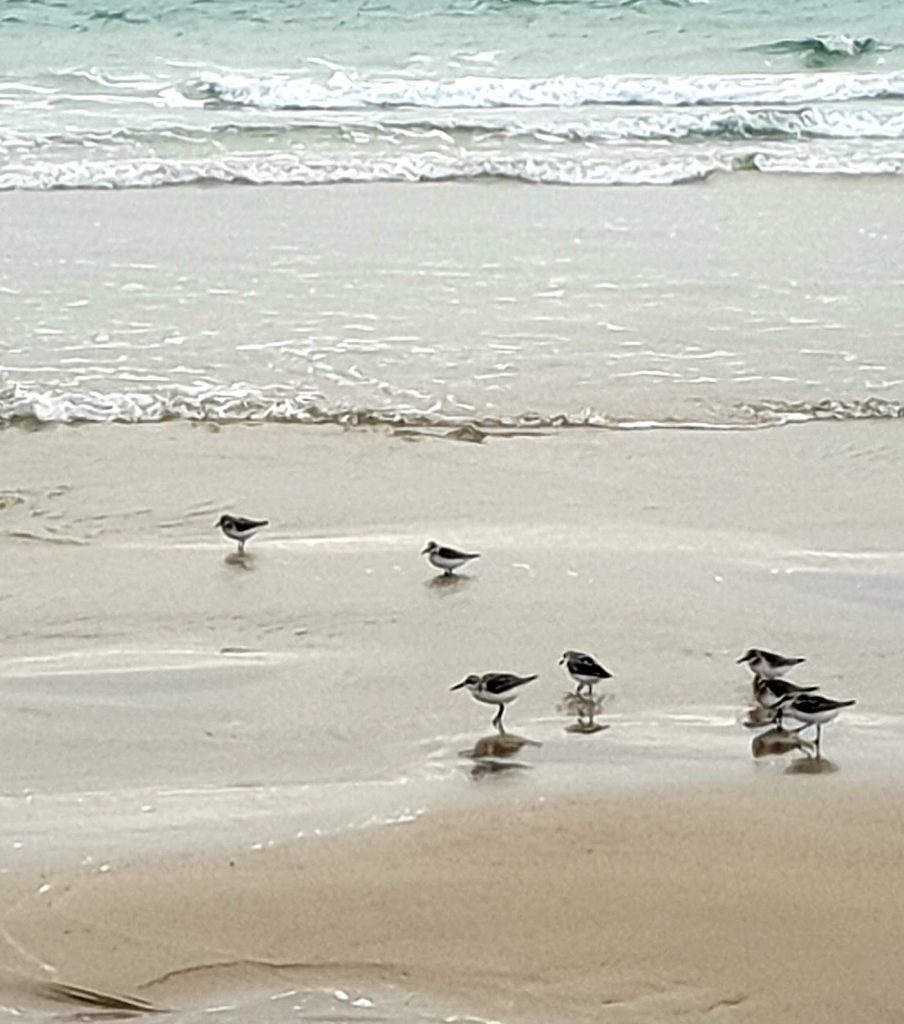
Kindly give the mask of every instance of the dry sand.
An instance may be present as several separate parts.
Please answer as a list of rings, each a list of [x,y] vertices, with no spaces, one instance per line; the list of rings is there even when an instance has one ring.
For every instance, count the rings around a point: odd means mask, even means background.
[[[278,993],[326,982],[373,994],[388,986],[432,996],[436,1004],[503,1020],[648,1022],[674,1020],[873,1022],[898,1020],[903,989],[897,968],[904,918],[902,814],[899,789],[853,789],[828,776],[789,779],[779,786],[676,794],[651,791],[642,799],[604,798],[498,807],[491,814],[442,816],[355,839],[319,839],[266,852],[137,864],[106,876],[86,871],[60,877],[48,893],[32,896],[4,914],[3,927],[16,941],[56,967],[58,980],[134,994],[159,1007],[193,1008],[242,1002],[241,991]],[[245,1019],[269,1019],[265,996],[255,1003],[246,992]]]
[[[894,1020],[904,992],[892,961],[900,942],[901,693],[894,667],[901,647],[900,428],[896,423],[830,424],[756,432],[563,433],[474,444],[326,428],[145,426],[4,433],[2,637],[0,898],[9,978],[44,978],[136,995],[192,1015],[228,1001],[221,1021],[295,1019],[279,992],[366,983],[390,1020],[437,1020],[456,1012],[506,1020]],[[754,763],[740,718],[750,685],[734,658],[755,642],[810,657],[799,678],[860,703],[825,732],[832,773],[787,775],[790,759]],[[533,768],[472,782],[457,755],[486,730],[493,711],[447,689],[467,671],[539,671],[542,677],[509,711],[513,728],[542,743],[519,754]],[[565,682],[555,662],[563,647],[591,648],[617,676],[604,733],[569,735],[557,707]],[[484,551],[468,580],[438,588],[417,553],[428,536]],[[212,524],[225,507],[274,521],[238,564]],[[2,1004],[42,1014],[32,983],[5,984]],[[235,961],[312,965],[306,969],[246,966],[184,973],[193,966]],[[338,835],[349,827],[417,817],[410,825]]]

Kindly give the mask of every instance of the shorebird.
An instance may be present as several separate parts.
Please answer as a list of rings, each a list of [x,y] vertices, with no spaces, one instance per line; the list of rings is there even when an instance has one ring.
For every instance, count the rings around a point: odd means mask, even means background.
[[[498,711],[491,724],[501,733],[506,733],[502,722],[505,706],[520,695],[520,688],[536,679],[538,675],[522,676],[506,673],[488,673],[481,675],[473,674],[451,687],[451,691],[466,687],[476,701],[498,705]]]
[[[752,648],[747,650],[737,663],[747,663],[754,676],[763,679],[776,679],[785,675],[795,666],[802,663],[807,659],[800,657],[787,657],[761,649]]]
[[[785,714],[803,723],[816,726],[816,757],[820,757],[822,726],[837,717],[843,709],[855,705],[855,700],[838,701],[815,694],[803,693],[797,693],[786,697],[781,707]]]
[[[480,557],[479,553],[467,553],[448,547],[439,545],[433,540],[428,541],[421,554],[427,555],[429,562],[436,568],[441,570],[445,576],[452,576],[455,570],[472,560]]]
[[[588,688],[586,693],[592,697],[592,688],[594,684],[604,679],[612,678],[611,674],[591,656],[585,653],[572,650],[565,650],[559,661],[560,665],[564,664],[577,685],[576,693],[580,695],[584,687]]]
[[[238,545],[238,551],[240,555],[244,554],[245,543],[260,530],[269,525],[268,520],[253,520],[224,513],[214,525],[220,528],[226,537],[236,541]]]
[[[785,679],[755,677],[753,683],[755,700],[762,707],[776,712],[776,722],[781,726],[783,711],[783,702],[796,695],[806,693],[812,693],[818,690],[819,686],[798,686]]]

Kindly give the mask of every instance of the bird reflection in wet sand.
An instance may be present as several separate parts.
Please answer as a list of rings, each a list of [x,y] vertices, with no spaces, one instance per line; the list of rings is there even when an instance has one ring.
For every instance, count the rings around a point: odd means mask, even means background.
[[[540,747],[540,742],[523,737],[506,733],[500,733],[481,737],[470,750],[459,751],[461,757],[470,759],[475,762],[470,773],[472,778],[479,779],[487,775],[515,769],[528,769],[533,766],[523,761],[513,759],[525,746]]]
[[[465,586],[472,581],[472,577],[465,573],[460,574],[440,574],[432,576],[425,581],[425,586],[430,589],[444,596],[455,592]]]
[[[224,557],[224,563],[232,567],[246,571],[252,571],[254,568],[254,562],[252,557],[248,554],[236,552],[233,552]]]
[[[800,734],[806,726],[791,730],[777,726],[753,738],[751,745],[751,752],[755,759],[774,756],[783,756],[794,751],[802,751],[809,758],[815,749],[814,743],[803,738]]]
[[[784,775],[810,775],[833,774],[839,770],[838,765],[830,760],[821,756],[809,756],[801,758],[797,758],[791,761],[785,770]]]
[[[563,697],[558,709],[563,713],[575,716],[576,721],[565,727],[565,732],[583,734],[593,734],[610,728],[609,724],[601,724],[596,721],[596,716],[602,712],[606,698],[605,694],[598,697],[580,692],[567,691]]]
[[[762,728],[766,726],[777,724],[777,712],[773,709],[757,705],[748,709],[747,717],[743,720],[742,724],[747,728],[754,729]]]

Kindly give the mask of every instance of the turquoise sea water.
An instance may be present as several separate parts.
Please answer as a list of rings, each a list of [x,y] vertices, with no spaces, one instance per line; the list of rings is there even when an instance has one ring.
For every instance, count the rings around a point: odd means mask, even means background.
[[[757,424],[820,415],[899,415],[898,285],[904,277],[890,213],[904,169],[904,5],[897,0],[274,0],[0,0],[0,190],[23,218],[6,217],[6,245],[0,267],[0,422],[182,418],[380,419],[437,422]],[[442,202],[424,199],[424,182],[474,183]],[[608,198],[578,211],[545,185]],[[653,183],[676,197],[648,214],[645,189]],[[393,183],[405,198],[380,187],[351,204],[350,185]],[[112,193],[139,188],[150,205],[124,208]],[[730,182],[731,202],[690,197]],[[341,196],[315,203],[307,186],[334,185]],[[272,184],[269,198],[249,199],[249,184]],[[88,191],[99,207],[77,206]]]
[[[760,170],[799,173],[900,174],[904,164],[904,6],[891,0],[587,0],[295,0],[137,2],[133,0],[4,0],[0,5],[4,60],[0,86],[0,188],[146,187],[201,181],[303,183],[382,180],[417,181],[489,176],[574,184],[681,182],[716,172]]]

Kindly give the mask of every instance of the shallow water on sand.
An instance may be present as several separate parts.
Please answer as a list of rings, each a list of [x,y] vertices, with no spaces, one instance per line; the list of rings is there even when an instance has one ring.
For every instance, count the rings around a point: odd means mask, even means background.
[[[56,815],[85,823],[58,836],[69,857],[72,841],[86,843],[81,855],[102,856],[109,817],[122,816],[123,836],[180,847],[183,817],[209,838],[251,844],[408,818],[469,792],[473,763],[460,755],[489,730],[494,711],[449,688],[472,671],[511,670],[540,676],[506,712],[506,728],[542,745],[524,747],[504,784],[524,793],[750,775],[749,737],[739,726],[751,688],[738,654],[766,636],[809,658],[798,674],[839,697],[863,695],[867,706],[826,731],[847,772],[882,772],[902,701],[886,662],[895,648],[902,561],[883,510],[893,507],[894,424],[863,425],[863,459],[849,449],[846,424],[813,425],[791,433],[590,435],[495,440],[476,447],[428,437],[415,444],[379,434],[291,431],[279,426],[208,431],[174,424],[144,428],[97,428],[5,435],[21,488],[0,515],[7,546],[2,700],[9,731],[0,751],[8,825],[48,836]],[[600,733],[574,735],[559,655],[567,646],[593,651],[616,677],[604,694]],[[228,507],[246,465],[254,465],[273,521],[238,560],[213,526],[213,508]],[[418,553],[426,535],[473,544],[483,555],[469,572],[449,581],[435,576]],[[786,480],[784,501],[766,523],[750,520],[767,467]],[[597,470],[576,499],[564,486],[590,464]],[[333,466],[342,466],[343,487],[319,487]],[[850,467],[848,491],[834,494],[839,466]],[[141,459],[142,478],[130,476],[127,459]]]
[[[794,181],[722,182],[683,192],[678,205],[669,189],[602,191],[454,186],[244,190],[231,195],[227,217],[218,192],[15,197],[7,221],[21,243],[0,255],[3,301],[8,307],[6,339],[0,341],[0,421],[153,421],[163,419],[512,424],[552,429],[562,425],[741,427],[825,418],[899,417],[902,371],[896,346],[902,323],[897,294],[904,271],[897,242],[904,228],[894,184],[826,179],[803,186]]]

